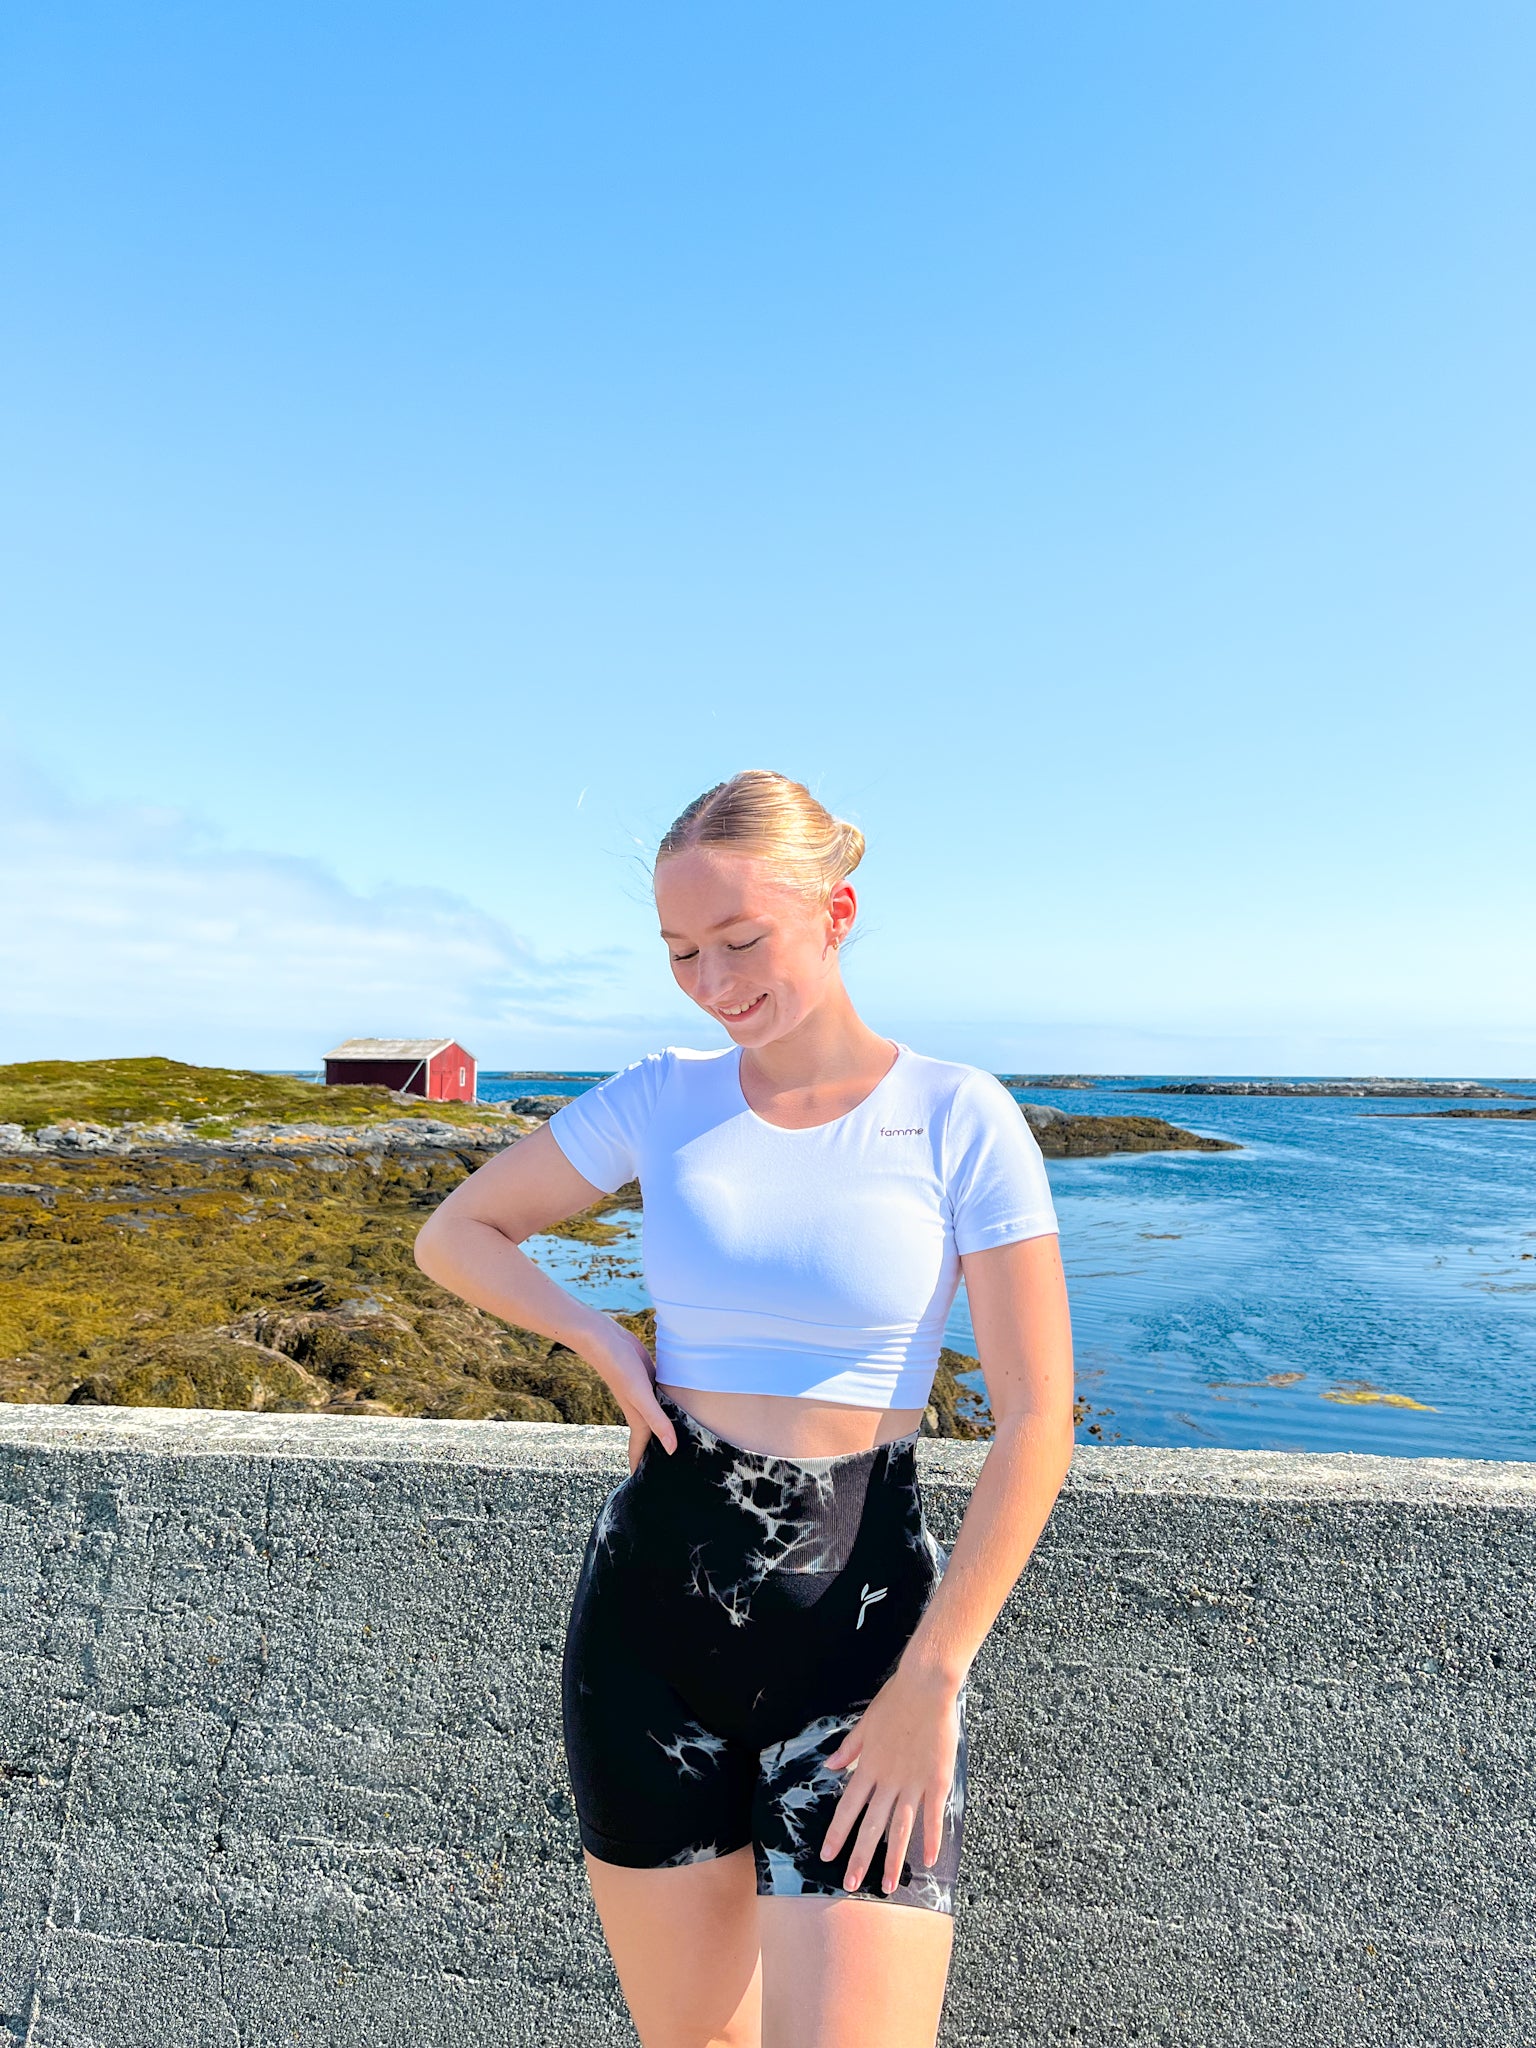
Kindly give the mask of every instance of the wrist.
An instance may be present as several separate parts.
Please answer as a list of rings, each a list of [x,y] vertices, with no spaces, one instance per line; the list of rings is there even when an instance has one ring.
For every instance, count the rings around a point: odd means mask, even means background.
[[[611,1350],[617,1326],[608,1316],[584,1303],[573,1301],[570,1313],[562,1318],[562,1327],[555,1333],[556,1341],[590,1361],[595,1356],[603,1356]]]
[[[897,1671],[904,1684],[926,1691],[938,1698],[957,1700],[969,1673],[970,1661],[938,1646],[924,1643],[914,1636],[900,1658]]]

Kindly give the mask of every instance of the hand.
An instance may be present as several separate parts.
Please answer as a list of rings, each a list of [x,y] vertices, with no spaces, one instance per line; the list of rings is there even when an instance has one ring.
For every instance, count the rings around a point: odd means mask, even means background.
[[[624,1414],[630,1433],[628,1452],[630,1471],[635,1471],[650,1435],[655,1434],[670,1455],[678,1447],[675,1427],[655,1399],[655,1364],[646,1346],[625,1327],[607,1316],[599,1318],[605,1327],[581,1346],[581,1353],[609,1387]]]
[[[847,1891],[855,1890],[874,1863],[882,1834],[887,1842],[881,1886],[886,1893],[895,1889],[920,1807],[922,1819],[920,1866],[932,1866],[941,1849],[944,1811],[952,1783],[959,1742],[958,1694],[946,1681],[897,1669],[825,1764],[834,1771],[857,1765],[841,1794],[820,1852],[823,1859],[835,1857],[857,1823],[858,1833],[848,1859],[844,1881]]]

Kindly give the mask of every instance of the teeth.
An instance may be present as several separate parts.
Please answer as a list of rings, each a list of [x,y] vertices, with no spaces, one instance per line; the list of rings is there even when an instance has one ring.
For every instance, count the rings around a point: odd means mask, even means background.
[[[733,1009],[721,1005],[721,1014],[732,1017],[741,1015],[747,1010],[755,1006],[762,998],[760,996]]]

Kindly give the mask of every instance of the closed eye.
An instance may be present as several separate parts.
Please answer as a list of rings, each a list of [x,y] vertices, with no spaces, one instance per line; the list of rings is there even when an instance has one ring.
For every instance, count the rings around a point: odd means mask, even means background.
[[[756,945],[764,935],[759,933],[753,940],[736,944],[727,943],[727,950],[747,950]],[[675,960],[680,961],[690,959],[697,956],[697,948],[686,954],[673,953],[671,957]]]

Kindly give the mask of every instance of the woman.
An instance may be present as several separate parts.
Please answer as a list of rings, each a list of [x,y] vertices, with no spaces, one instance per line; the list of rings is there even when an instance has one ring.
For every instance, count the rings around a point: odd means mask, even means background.
[[[1037,1143],[996,1076],[883,1038],[858,1017],[841,978],[838,954],[854,923],[862,837],[786,776],[746,770],[691,803],[660,842],[654,896],[677,984],[732,1040],[723,1052],[670,1048],[635,1062],[570,1102],[454,1190],[419,1235],[424,1271],[470,1302],[569,1345],[607,1382],[628,1421],[630,1475],[603,1503],[586,1548],[564,1652],[564,1735],[590,1885],[643,2048],[933,2048],[948,1967],[965,1789],[964,1690],[970,1665],[1038,1539],[1071,1461],[1072,1345],[1054,1214]],[[996,1430],[948,1560],[923,1522],[914,1454],[945,1322],[962,1270]],[[638,1177],[643,1191],[645,1275],[656,1310],[655,1357],[611,1318],[576,1300],[520,1251],[521,1242]]]

